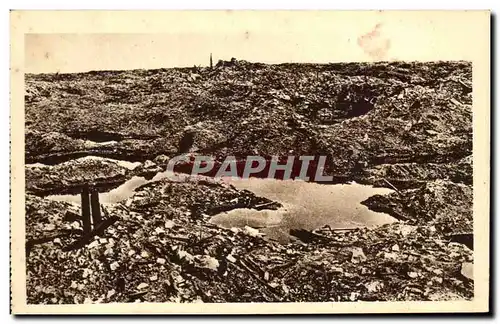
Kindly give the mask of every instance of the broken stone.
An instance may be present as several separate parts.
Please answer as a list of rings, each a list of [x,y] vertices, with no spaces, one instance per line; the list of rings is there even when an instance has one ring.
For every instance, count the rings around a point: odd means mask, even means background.
[[[179,250],[178,253],[179,258],[181,259],[185,259],[189,262],[193,260],[195,258],[191,254],[184,250]]]
[[[175,225],[175,223],[171,220],[167,220],[166,222],[165,220],[165,225],[164,225],[166,229],[169,229],[174,227]]]
[[[398,254],[394,253],[392,253],[384,252],[384,259],[389,260],[396,260],[398,258]]]
[[[137,287],[138,290],[141,290],[146,288],[150,285],[149,284],[145,283],[140,283]]]
[[[84,278],[86,278],[94,272],[90,269],[86,268],[87,269],[84,269],[82,276]]]
[[[438,282],[436,283],[442,284],[443,282],[443,278],[439,277],[434,277],[433,276],[432,281]]]
[[[414,272],[408,272],[407,275],[411,278],[416,278],[418,277],[418,273]]]
[[[337,273],[343,273],[344,271],[342,268],[338,267],[334,267],[330,268],[331,271]]]
[[[113,272],[114,271],[119,268],[119,263],[115,261],[116,262],[114,262],[110,264],[110,268]]]
[[[245,226],[244,229],[244,233],[248,235],[253,237],[257,237],[263,235],[263,233],[260,233],[259,230],[256,229],[248,226]]]
[[[72,229],[80,229],[81,227],[80,223],[77,221],[73,221],[75,222],[71,223],[71,225],[70,225]]]
[[[474,269],[473,263],[468,262],[464,262],[461,266],[461,274],[466,278],[472,280],[474,280],[473,273],[473,267]]]
[[[336,152],[333,165],[338,173],[362,177],[368,167],[364,162],[373,160],[385,164],[375,179],[394,180],[401,193],[392,193],[394,205],[383,204],[387,211],[401,217],[402,222],[361,230],[322,232],[326,238],[317,243],[292,242],[282,245],[244,235],[206,224],[210,218],[207,208],[226,205],[231,201],[253,208],[255,198],[232,189],[185,182],[159,181],[138,188],[133,199],[103,207],[108,213],[103,217],[116,216],[121,219],[103,234],[115,236],[118,243],[113,248],[60,252],[60,248],[51,244],[37,244],[27,257],[28,269],[44,269],[29,272],[28,302],[46,304],[54,297],[60,302],[73,302],[73,296],[62,298],[61,288],[48,297],[36,292],[35,286],[51,286],[60,279],[68,284],[73,279],[67,277],[88,267],[94,269],[98,275],[89,277],[81,292],[75,291],[81,304],[86,296],[99,300],[112,288],[124,292],[115,297],[119,302],[126,301],[130,290],[143,281],[153,285],[153,275],[162,276],[161,284],[143,298],[148,302],[190,302],[200,297],[219,302],[229,299],[247,302],[258,300],[284,301],[337,301],[349,299],[351,293],[372,291],[371,296],[361,295],[374,300],[408,300],[416,298],[397,294],[409,286],[423,286],[432,280],[431,293],[440,294],[439,300],[474,298],[472,285],[464,285],[464,278],[455,288],[449,278],[457,275],[454,264],[472,260],[472,253],[461,247],[438,245],[444,227],[472,228],[472,219],[467,218],[467,210],[472,205],[452,193],[470,188],[471,171],[464,169],[448,172],[455,167],[448,157],[468,154],[470,138],[469,111],[455,107],[454,113],[438,107],[452,94],[463,103],[467,101],[445,80],[439,80],[442,72],[452,71],[451,78],[471,71],[441,62],[430,75],[443,85],[443,91],[435,89],[431,83],[413,84],[404,80],[413,78],[413,71],[401,82],[385,75],[387,67],[376,66],[375,77],[371,76],[372,65],[350,66],[345,76],[342,65],[322,68],[317,74],[308,67],[290,65],[285,75],[279,66],[258,66],[243,63],[236,67],[209,71],[201,68],[203,84],[178,92],[191,96],[186,102],[168,87],[178,87],[189,74],[183,70],[135,73],[129,72],[111,75],[126,82],[107,82],[108,72],[101,76],[77,74],[60,82],[44,74],[43,81],[31,80],[50,90],[41,102],[53,101],[54,109],[67,106],[59,92],[69,84],[76,89],[83,84],[85,104],[93,104],[90,90],[96,89],[96,107],[88,112],[100,112],[100,104],[110,90],[122,88],[112,98],[127,105],[105,105],[106,113],[98,113],[99,120],[106,119],[105,127],[131,138],[109,146],[111,154],[128,158],[144,157],[149,160],[161,151],[172,152],[176,150],[174,137],[186,126],[203,119],[207,124],[196,144],[201,150],[226,142],[226,147],[207,154],[215,156],[255,151],[255,155],[306,152],[312,148],[303,138],[306,133],[318,150]],[[315,105],[343,113],[336,105],[343,90],[352,96],[368,94],[376,99],[376,109],[367,115],[344,124],[345,116],[339,114],[334,124],[318,125],[318,121],[306,115]],[[60,223],[65,211],[63,204],[27,194],[27,224],[32,220],[36,226],[26,226],[32,240],[39,237],[46,221],[37,216],[39,210],[55,218],[47,221],[56,225],[56,230],[66,228]],[[89,123],[89,116],[64,116],[72,125],[50,125],[36,115],[44,107],[28,106],[27,113],[27,128],[77,130],[83,134],[95,128],[102,132],[100,123]],[[82,148],[51,142],[37,146],[27,137],[27,158],[36,159],[46,153],[29,153],[46,148],[58,153],[77,152]],[[192,263],[167,258],[168,267],[156,263],[157,257],[174,244],[196,256]],[[109,172],[91,163],[80,175],[87,175],[92,179],[123,179],[134,176],[134,172]],[[228,279],[201,268],[201,254],[226,259]],[[452,177],[461,184],[452,184],[454,191],[431,190],[434,177]],[[368,260],[361,264],[352,264],[350,246],[361,246]],[[277,296],[258,282],[267,271],[274,280]],[[152,255],[142,261],[126,257],[131,248],[142,254],[141,250],[147,249]],[[37,178],[49,180],[51,186],[63,174],[44,171]],[[279,80],[283,84],[269,97],[267,79]],[[121,122],[138,116],[147,118],[147,127]],[[169,93],[164,107],[152,105],[159,92]],[[291,95],[293,102],[273,100],[281,91]],[[114,273],[106,274],[105,263],[119,262]],[[422,99],[422,108],[407,110],[416,98]],[[410,120],[414,120],[410,133],[404,134],[401,128]],[[411,234],[405,232],[405,221],[418,226]],[[440,216],[435,235],[429,235],[429,227]],[[180,274],[186,278],[185,285],[177,285],[173,278]],[[286,296],[279,286],[286,282],[293,296]],[[105,92],[94,85],[94,78],[106,83]],[[242,79],[256,81],[257,87],[242,86]],[[447,275],[431,273],[432,267],[443,267]],[[423,271],[420,279],[412,279],[405,273]],[[197,220],[189,210],[195,206],[202,216]],[[284,122],[282,116],[293,116],[290,129]],[[167,294],[163,292],[163,282],[173,281]],[[332,289],[321,287],[323,280],[332,280]],[[439,136],[429,136],[424,129],[439,130]],[[425,163],[414,163],[414,156],[418,151]],[[157,226],[166,230],[169,235],[155,235]],[[236,110],[242,123],[230,123]],[[148,82],[121,87],[140,80],[146,74]],[[403,87],[404,93],[399,100],[389,93],[402,93],[397,87]],[[202,118],[195,115],[211,107],[210,113]],[[434,276],[446,278],[446,284],[440,286]],[[460,256],[451,261],[449,255],[454,249]],[[348,149],[358,149],[360,161]],[[231,97],[217,98],[221,90]],[[135,173],[147,171],[142,164]],[[309,80],[308,74],[315,74],[316,80]],[[405,144],[400,143],[403,135],[408,137]],[[418,189],[421,181],[426,183],[423,190]],[[143,99],[135,103],[135,93]],[[275,102],[281,113],[275,115]],[[242,292],[236,298],[230,291]],[[414,209],[419,217],[411,218]],[[373,281],[385,283],[382,288]],[[385,252],[394,257],[385,259]],[[73,235],[62,242],[74,240]],[[62,115],[72,110],[61,110]]]
[[[54,228],[56,228],[54,224],[46,224],[44,228],[45,231],[52,231],[56,229]]]
[[[106,296],[108,299],[114,295],[116,293],[114,289],[113,289],[109,291],[108,292]]]
[[[160,165],[167,164],[169,160],[169,157],[165,155],[158,155],[154,160],[155,163]]]
[[[358,247],[359,248],[354,248],[351,250],[352,254],[351,261],[353,263],[360,263],[366,261],[367,258],[366,257],[363,251],[363,249]]]
[[[204,256],[199,257],[199,266],[202,266],[200,267],[205,268],[213,270],[217,270],[219,266],[219,261],[216,259],[212,257],[207,255],[202,255]]]
[[[416,226],[408,225],[402,225],[399,231],[402,236],[405,237],[414,232],[417,227]]]
[[[432,135],[436,135],[440,133],[434,130],[428,129],[425,130],[427,134]]]
[[[380,291],[383,288],[384,284],[378,281],[374,281],[366,284],[365,285],[365,286],[369,293],[372,293]]]
[[[97,240],[92,241],[88,246],[88,249],[92,249],[98,246],[99,246],[99,241]]]
[[[146,168],[152,168],[156,167],[156,164],[153,162],[149,160],[146,160],[144,163],[143,167]]]

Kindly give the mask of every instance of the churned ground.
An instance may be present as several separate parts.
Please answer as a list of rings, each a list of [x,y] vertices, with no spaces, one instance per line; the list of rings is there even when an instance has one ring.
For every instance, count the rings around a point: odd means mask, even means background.
[[[465,62],[346,64],[292,64],[270,65],[233,60],[220,62],[212,69],[203,67],[124,71],[99,71],[86,73],[26,75],[26,196],[27,291],[29,303],[63,303],[144,301],[169,302],[417,300],[471,299],[473,295],[472,258],[472,64]],[[101,207],[106,218],[117,218],[108,229],[79,250],[64,250],[82,234],[79,210],[72,204],[47,200],[44,196],[56,193],[77,193],[86,182],[106,191],[137,175],[149,177],[164,170],[169,159],[177,154],[177,145],[187,125],[198,129],[195,140],[196,154],[210,155],[221,161],[228,155],[243,156],[327,155],[327,172],[338,183],[350,181],[398,189],[389,195],[372,197],[363,203],[374,210],[388,213],[401,221],[372,229],[296,231],[297,241],[285,245],[270,241],[251,228],[228,230],[208,223],[212,215],[235,208],[278,208],[280,204],[208,178],[188,177],[181,181],[164,179],[139,187],[130,199]],[[80,159],[90,155],[138,163],[132,167],[114,160]]]

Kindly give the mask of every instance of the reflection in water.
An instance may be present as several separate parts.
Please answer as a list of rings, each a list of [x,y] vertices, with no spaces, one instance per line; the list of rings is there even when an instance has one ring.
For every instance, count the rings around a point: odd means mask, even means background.
[[[257,195],[282,203],[283,207],[276,211],[272,210],[237,209],[216,215],[211,218],[211,222],[220,226],[228,228],[237,227],[242,228],[246,226],[258,228],[270,238],[286,243],[291,238],[288,234],[290,229],[302,229],[311,230],[328,225],[332,228],[368,227],[390,223],[397,221],[387,214],[370,211],[366,206],[359,204],[364,200],[376,194],[387,194],[393,191],[385,188],[379,188],[353,183],[349,184],[327,185],[296,180],[282,180],[253,178],[247,179],[235,179],[227,178],[223,180],[240,189],[245,189],[251,191]],[[183,174],[174,174],[170,172],[160,172],[149,181],[142,177],[134,177],[118,187],[108,192],[99,194],[101,203],[107,204],[121,202],[133,196],[136,188],[149,182],[167,178],[177,181],[184,181],[191,176]],[[72,202],[80,205],[80,194],[76,195],[55,195],[46,197],[55,200]]]
[[[165,171],[157,174],[149,181],[143,177],[135,176],[118,187],[108,192],[99,193],[99,199],[100,203],[107,204],[117,203],[125,200],[133,196],[137,188],[147,183],[160,180],[164,178],[169,178],[175,181],[181,181],[189,176],[186,175],[174,174],[171,172]],[[81,203],[80,199],[80,193],[75,195],[55,195],[47,196],[48,199],[59,201],[64,201],[79,204]]]
[[[129,198],[134,194],[134,190],[140,186],[149,182],[143,177],[139,177],[135,176],[118,187],[108,192],[103,193],[99,193],[99,199],[100,203],[106,204],[111,203],[116,203],[124,200]],[[52,195],[46,198],[59,201],[64,201],[79,204],[81,203],[80,199],[80,193],[75,195]]]
[[[284,207],[277,211],[257,211],[249,209],[239,209],[220,214],[213,217],[211,222],[227,228],[249,226],[259,228],[271,238],[281,241],[287,241],[289,229],[302,229],[311,230],[328,225],[332,228],[368,227],[390,223],[397,221],[392,217],[383,213],[378,213],[371,211],[365,206],[359,203],[376,194],[386,194],[393,191],[385,188],[375,188],[354,183],[349,184],[329,185],[300,181],[288,180],[260,179],[252,178],[243,180],[239,179],[225,179],[237,188],[250,190],[256,194],[282,203]]]

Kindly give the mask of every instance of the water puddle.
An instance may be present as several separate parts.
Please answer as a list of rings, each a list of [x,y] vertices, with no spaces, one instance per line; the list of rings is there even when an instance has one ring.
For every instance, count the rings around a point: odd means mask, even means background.
[[[113,140],[111,141],[97,142],[89,140],[85,140],[85,144],[88,146],[92,147],[105,146],[110,146],[118,144],[118,142]]]
[[[164,178],[170,178],[177,181],[181,181],[189,176],[186,175],[181,175],[166,171],[158,173],[150,180],[148,180],[144,177],[135,176],[125,182],[116,188],[107,192],[99,193],[99,201],[103,204],[110,204],[122,202],[134,195],[136,189],[141,186],[150,182],[160,180]],[[52,195],[45,197],[52,200],[70,202],[76,204],[81,204],[81,199],[80,194],[69,194],[65,195]]]
[[[270,238],[283,242],[288,242],[290,238],[288,234],[290,229],[301,229],[312,230],[328,225],[333,229],[344,229],[363,227],[371,227],[396,222],[395,218],[383,213],[373,212],[360,203],[365,199],[376,194],[387,194],[393,191],[385,188],[376,188],[355,183],[348,184],[328,185],[301,181],[266,179],[229,179],[225,180],[237,188],[250,190],[256,194],[282,203],[284,207],[276,211],[258,211],[250,209],[238,209],[212,216],[211,222],[225,228],[237,227],[242,228],[246,226],[258,228]]]
[[[373,212],[360,203],[373,195],[392,193],[390,189],[368,186],[355,183],[331,185],[307,182],[298,180],[284,180],[252,178],[248,179],[237,179],[225,178],[224,180],[239,189],[245,189],[251,191],[257,195],[282,203],[283,207],[278,210],[271,210],[237,209],[212,216],[210,222],[225,228],[243,228],[247,226],[257,228],[269,238],[285,243],[290,241],[289,230],[294,229],[300,229],[313,230],[327,225],[334,229],[346,229],[362,227],[371,227],[396,222],[395,218],[383,213]],[[100,194],[100,203],[109,204],[121,202],[133,196],[137,188],[147,183],[165,178],[170,178],[176,181],[184,181],[189,175],[167,172],[157,173],[151,180],[136,176],[114,189]],[[80,194],[75,195],[53,195],[46,198],[80,204]],[[132,169],[138,166],[137,163],[94,157],[85,157],[84,159],[101,159],[118,163],[123,166]]]
[[[149,182],[143,177],[139,177],[135,176],[118,187],[107,192],[99,193],[99,199],[100,203],[104,204],[108,204],[117,203],[121,201],[126,200],[134,194],[134,190],[140,186]],[[58,201],[72,202],[70,203],[81,204],[81,199],[80,194],[72,195],[71,193],[66,195],[51,195],[45,198]]]

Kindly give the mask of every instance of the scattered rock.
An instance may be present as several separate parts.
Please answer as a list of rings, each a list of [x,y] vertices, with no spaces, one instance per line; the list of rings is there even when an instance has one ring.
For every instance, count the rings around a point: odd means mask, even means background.
[[[203,256],[197,258],[199,268],[200,267],[205,268],[213,270],[217,270],[219,266],[219,261],[216,259],[212,257],[207,255],[203,255]]]
[[[383,288],[384,284],[378,281],[375,281],[365,284],[365,288],[367,289],[369,293],[373,293],[377,292]]]
[[[146,288],[149,287],[149,284],[145,283],[140,283],[137,287],[138,290],[141,290]]]
[[[245,226],[243,232],[244,230],[244,233],[250,236],[255,237],[261,236],[264,234],[258,231],[260,230],[258,230],[248,226]]]
[[[470,280],[474,280],[473,271],[474,267],[473,263],[468,262],[464,262],[461,266],[461,275]]]
[[[110,268],[113,272],[114,271],[119,268],[119,263],[115,261],[116,262],[114,262],[110,264]]]
[[[471,98],[459,83],[449,81],[459,78],[468,84],[472,74],[471,64],[462,62],[301,65],[293,64],[269,65],[233,60],[210,70],[201,66],[194,77],[192,68],[145,71],[107,71],[59,76],[48,74],[26,76],[26,163],[39,163],[26,168],[27,191],[26,202],[27,278],[28,303],[139,302],[222,302],[400,300],[471,300],[474,292],[465,264],[473,261],[473,252],[461,244],[447,244],[455,233],[470,233],[472,228],[472,119]],[[101,236],[79,251],[63,252],[55,237],[65,246],[81,238],[80,211],[70,204],[37,197],[53,192],[79,193],[81,183],[93,182],[104,192],[137,175],[148,177],[163,169],[178,149],[177,144],[185,126],[203,120],[203,126],[195,140],[193,154],[208,154],[216,160],[231,154],[280,155],[325,152],[333,157],[325,171],[341,180],[387,186],[386,179],[400,192],[371,198],[370,208],[381,209],[404,222],[360,230],[321,232],[310,243],[293,241],[285,246],[268,240],[255,228],[225,230],[208,224],[208,219],[225,208],[252,208],[272,201],[213,181],[188,177],[155,181],[137,188],[133,198],[103,207],[103,216],[112,215],[120,219]],[[89,154],[114,157],[121,160],[77,158]],[[74,105],[89,107],[88,114],[74,114]],[[133,169],[124,160],[144,162]],[[98,137],[107,137],[108,143],[91,142]],[[143,290],[131,296],[129,290],[138,286]],[[42,118],[49,111],[52,118]],[[451,97],[461,105],[450,102]]]
[[[152,168],[156,167],[156,164],[153,162],[149,160],[146,160],[143,165],[143,166],[145,169]]]
[[[414,272],[409,272],[407,273],[408,277],[412,278],[416,278],[418,277],[418,273]]]
[[[366,261],[367,258],[366,257],[364,253],[362,248],[354,248],[350,251],[352,252],[351,261],[353,263],[360,263]]]

